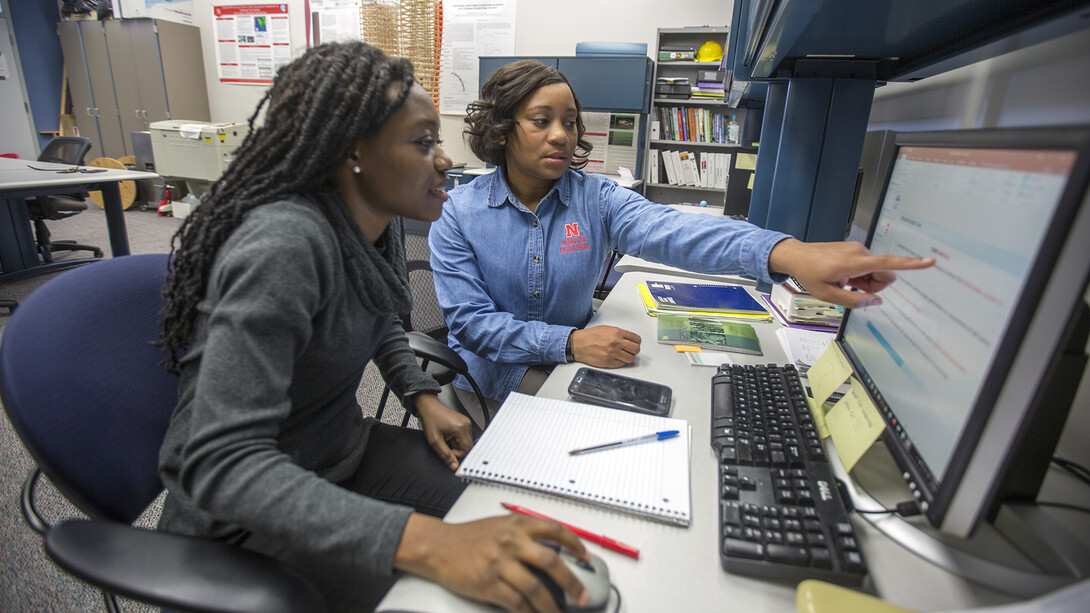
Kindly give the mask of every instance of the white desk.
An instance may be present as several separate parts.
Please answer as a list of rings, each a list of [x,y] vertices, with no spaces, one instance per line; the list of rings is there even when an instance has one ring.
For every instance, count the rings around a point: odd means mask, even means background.
[[[92,173],[79,172],[63,173],[58,172],[72,167],[68,165],[28,160],[0,158],[0,255],[0,265],[3,269],[2,277],[9,278],[42,272],[81,263],[87,260],[65,260],[48,264],[40,262],[25,200],[37,196],[69,193],[73,187],[102,191],[112,256],[116,257],[130,254],[119,187],[119,181],[156,178],[156,173],[110,169],[99,169]]]
[[[722,275],[699,273],[657,263],[626,254],[621,257],[614,266],[614,270],[622,273],[637,272],[644,272],[676,276],[707,281],[744,285],[752,287],[756,284],[755,280],[735,275]],[[722,207],[703,207],[688,205],[667,205],[677,210],[689,213],[722,216]]]
[[[633,330],[644,338],[636,363],[617,372],[672,386],[674,397],[671,417],[686,419],[692,428],[691,470],[692,524],[686,528],[670,526],[567,500],[500,485],[470,484],[446,517],[446,521],[458,523],[505,513],[500,502],[516,503],[593,532],[605,534],[641,549],[638,561],[587,543],[587,547],[604,559],[623,598],[622,611],[795,611],[795,585],[787,583],[750,578],[725,572],[720,565],[718,539],[717,459],[710,445],[710,381],[714,368],[689,366],[685,357],[666,345],[655,343],[655,319],[645,316],[634,285],[663,275],[625,273],[589,324],[609,324]],[[924,611],[957,609],[1012,601],[1008,596],[972,584],[922,560],[885,537],[855,515],[853,519],[870,571],[870,590],[891,603]],[[433,583],[408,575],[399,580],[380,605],[378,611],[487,611],[492,609],[457,596]],[[737,363],[783,363],[787,361],[775,335],[776,323],[756,324],[764,356],[738,356]],[[580,364],[558,365],[539,392],[541,396],[568,400],[567,385]]]

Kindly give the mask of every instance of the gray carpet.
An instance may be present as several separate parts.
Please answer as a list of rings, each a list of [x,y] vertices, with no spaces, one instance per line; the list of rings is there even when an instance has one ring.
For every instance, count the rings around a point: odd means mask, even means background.
[[[54,565],[42,551],[40,538],[24,523],[19,504],[22,484],[33,464],[7,419],[6,414],[0,417],[0,610],[8,613],[81,612],[104,610],[101,594],[70,577]],[[168,253],[171,239],[182,220],[159,216],[153,211],[142,211],[135,207],[125,213],[131,253]],[[102,247],[109,257],[109,245],[104,212],[92,205],[88,211],[68,219],[48,223],[54,240],[67,239]],[[64,501],[45,480],[38,488],[39,507],[50,521],[79,515],[78,511]],[[384,386],[373,365],[369,364],[356,396],[365,414],[373,415]],[[0,298],[22,300],[38,287],[64,271],[10,282],[0,281]],[[396,400],[389,400],[383,421],[400,424],[403,411]],[[141,520],[141,525],[154,526],[158,516],[158,504],[151,507]],[[122,602],[125,611],[151,611],[155,609],[131,602]],[[87,251],[73,254],[58,254],[57,259],[88,257]],[[0,309],[0,336],[8,318],[7,310]],[[414,418],[410,425],[418,427]]]

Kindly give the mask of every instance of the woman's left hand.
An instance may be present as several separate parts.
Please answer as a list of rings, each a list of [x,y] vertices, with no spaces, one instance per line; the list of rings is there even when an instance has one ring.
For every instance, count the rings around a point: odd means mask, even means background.
[[[458,468],[460,459],[464,458],[473,445],[471,433],[471,422],[468,417],[447,407],[434,394],[417,394],[414,400],[426,439],[441,460],[453,470]]]

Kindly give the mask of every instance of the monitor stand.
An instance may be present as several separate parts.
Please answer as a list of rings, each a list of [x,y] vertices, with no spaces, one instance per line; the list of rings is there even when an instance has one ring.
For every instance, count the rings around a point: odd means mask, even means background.
[[[986,587],[1021,598],[1028,598],[1051,592],[1079,580],[1090,576],[1090,545],[1078,535],[1086,533],[1085,518],[1077,513],[1052,510],[1030,503],[1003,505],[993,522],[981,524],[970,538],[962,539],[941,533],[922,516],[905,518],[892,514],[860,514],[864,519],[886,536],[912,553],[949,572]],[[839,462],[834,460],[839,477],[845,482],[858,510],[889,508],[912,497],[884,443],[879,440],[855,467],[852,480],[845,480]],[[1046,492],[1075,488],[1086,488],[1085,484],[1066,475],[1051,473],[1042,488],[1042,499],[1057,499]]]

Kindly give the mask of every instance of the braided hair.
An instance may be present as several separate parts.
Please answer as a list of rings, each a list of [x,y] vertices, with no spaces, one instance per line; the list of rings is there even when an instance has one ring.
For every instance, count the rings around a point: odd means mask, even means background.
[[[248,120],[249,132],[228,169],[185,220],[171,241],[171,263],[163,293],[166,303],[161,314],[162,331],[158,343],[170,353],[163,366],[177,374],[180,354],[188,345],[196,322],[198,303],[204,298],[209,274],[217,252],[249,210],[292,194],[308,194],[332,189],[334,176],[347,160],[357,143],[378,131],[394,111],[402,105],[415,81],[409,60],[388,58],[381,50],[361,42],[324,44],[313,48],[278,71],[274,82]],[[255,120],[267,102],[264,125],[255,129]]]

